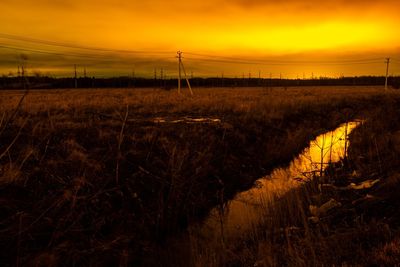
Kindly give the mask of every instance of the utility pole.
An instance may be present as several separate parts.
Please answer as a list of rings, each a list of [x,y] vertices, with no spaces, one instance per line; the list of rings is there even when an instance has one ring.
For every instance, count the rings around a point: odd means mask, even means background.
[[[74,87],[77,88],[77,67],[75,63],[74,66]]]
[[[86,78],[87,77],[86,72],[86,67],[84,67],[84,78]]]
[[[135,85],[135,69],[133,69],[132,72],[132,86],[134,89]]]
[[[23,64],[21,67],[22,82],[23,84],[23,89],[27,88],[26,87],[25,78],[25,69]]]
[[[179,67],[178,78],[178,92],[180,95],[181,91],[181,66],[182,56],[182,52],[180,51],[177,52],[178,56],[178,63]]]
[[[162,89],[164,82],[164,77],[163,68],[161,68],[160,73],[160,86]]]
[[[388,84],[388,78],[389,68],[390,58],[386,58],[386,70],[385,85],[385,90],[389,89],[387,88]]]
[[[251,73],[250,70],[248,74],[247,87],[251,86]]]
[[[154,68],[154,79],[153,84],[154,90],[157,86],[157,70],[158,69]]]
[[[181,91],[181,69],[183,70],[185,77],[186,82],[188,86],[189,90],[192,96],[193,94],[193,92],[188,78],[183,64],[182,61],[182,52],[180,51],[177,52],[178,56],[179,69],[178,84],[178,92],[180,95]]]

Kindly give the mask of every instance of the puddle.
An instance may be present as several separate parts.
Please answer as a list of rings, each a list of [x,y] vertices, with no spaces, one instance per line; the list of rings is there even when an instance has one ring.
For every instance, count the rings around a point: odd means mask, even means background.
[[[272,207],[275,200],[290,190],[300,185],[314,175],[321,175],[328,165],[338,161],[346,156],[349,143],[347,135],[362,122],[351,122],[342,125],[335,130],[318,136],[315,140],[311,141],[308,147],[285,168],[277,168],[271,174],[256,181],[255,186],[249,190],[237,194],[234,199],[225,204],[223,207],[216,207],[211,211],[209,216],[201,227],[201,232],[204,237],[221,238],[222,235],[227,242],[232,241],[246,233],[253,230],[258,223],[267,216],[265,211]]]
[[[154,118],[153,121],[155,123],[221,123],[221,120],[217,118],[199,118],[185,117],[177,119],[176,119],[157,117],[158,118]]]

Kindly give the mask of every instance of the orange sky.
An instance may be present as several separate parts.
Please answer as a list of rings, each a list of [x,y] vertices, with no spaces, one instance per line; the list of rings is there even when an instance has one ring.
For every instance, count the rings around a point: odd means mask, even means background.
[[[257,76],[259,71],[265,76],[281,74],[285,77],[310,76],[312,71],[316,76],[361,75],[365,74],[382,75],[385,68],[383,61],[385,57],[400,58],[400,37],[398,33],[400,1],[390,0],[375,1],[371,0],[310,0],[306,1],[288,0],[283,2],[262,0],[204,0],[200,1],[126,0],[1,0],[0,17],[0,34],[6,34],[72,45],[122,50],[139,50],[147,53],[106,52],[47,45],[40,42],[14,39],[0,35],[0,47],[0,54],[4,60],[0,64],[0,73],[8,72],[16,68],[19,53],[28,54],[28,65],[29,69],[61,75],[68,75],[72,63],[84,66],[95,75],[128,75],[134,68],[137,75],[153,75],[154,68],[163,68],[171,76],[176,75],[174,55],[178,49],[184,51],[186,68],[198,75],[215,76],[224,72],[224,76],[238,76],[249,72]],[[400,67],[394,60],[390,72],[399,75]],[[190,52],[208,56],[190,56]],[[57,53],[64,56],[51,54],[43,52]],[[366,59],[373,59],[376,61],[362,61]]]

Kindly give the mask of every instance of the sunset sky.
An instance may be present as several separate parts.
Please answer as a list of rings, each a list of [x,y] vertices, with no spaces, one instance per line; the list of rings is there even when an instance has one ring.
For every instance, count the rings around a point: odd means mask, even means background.
[[[26,63],[28,70],[59,76],[71,76],[76,63],[81,74],[84,66],[89,76],[109,76],[132,75],[133,70],[136,76],[154,76],[154,69],[163,69],[168,77],[177,77],[176,51],[183,50],[185,68],[196,76],[213,76],[240,77],[244,74],[258,77],[260,71],[262,77],[300,77],[321,76],[384,75],[385,69],[384,58],[391,57],[390,74],[400,75],[400,15],[400,0],[310,0],[306,1],[294,0],[279,1],[255,0],[205,0],[199,1],[160,0],[0,0],[0,75],[15,72],[23,54],[27,56]]]

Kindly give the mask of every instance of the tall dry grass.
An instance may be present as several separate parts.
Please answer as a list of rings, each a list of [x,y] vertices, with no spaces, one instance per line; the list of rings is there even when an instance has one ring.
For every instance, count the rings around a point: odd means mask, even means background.
[[[187,243],[192,244],[191,265],[196,266],[398,266],[400,261],[400,217],[398,211],[400,207],[398,192],[400,188],[400,134],[400,124],[398,118],[400,114],[400,99],[389,97],[377,108],[368,110],[364,114],[366,121],[351,134],[349,156],[338,164],[333,164],[322,175],[300,185],[294,179],[278,179],[265,181],[261,221],[256,219],[247,231],[237,230],[239,234],[230,240],[210,239],[211,234],[203,227],[191,231],[191,239]],[[312,207],[321,207],[327,203],[335,203],[331,209],[322,210],[316,213]],[[371,184],[367,181],[374,181],[373,185],[362,188],[356,185]]]
[[[205,216],[211,207],[231,197],[239,190],[250,187],[255,180],[276,166],[287,163],[314,136],[324,130],[333,128],[339,124],[377,106],[385,105],[388,98],[397,97],[397,93],[382,94],[379,88],[291,88],[285,89],[198,90],[194,97],[180,96],[175,93],[155,90],[72,90],[32,91],[26,96],[15,117],[9,120],[22,95],[14,90],[1,92],[0,115],[2,119],[0,141],[0,229],[1,263],[5,266],[102,266],[161,265],[170,261],[190,262],[190,257],[175,257],[173,252],[156,256],[155,251],[164,250],[170,239],[193,222]],[[171,121],[186,117],[197,118],[207,117],[221,120],[214,123],[162,123],[159,118]],[[290,202],[293,210],[297,210],[295,202]],[[304,221],[303,217],[292,220]]]

